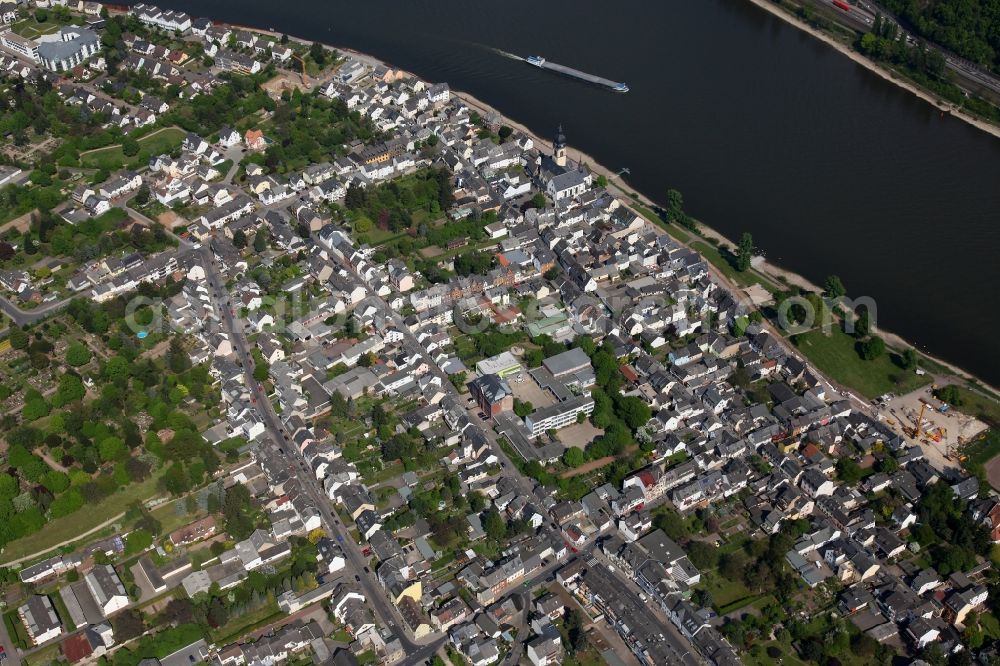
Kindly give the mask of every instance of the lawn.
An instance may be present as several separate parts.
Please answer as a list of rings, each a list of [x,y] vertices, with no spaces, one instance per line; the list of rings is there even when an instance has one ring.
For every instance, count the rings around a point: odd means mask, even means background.
[[[731,280],[740,286],[747,287],[758,283],[765,289],[773,294],[779,291],[778,287],[758,274],[752,269],[745,272],[738,271],[722,253],[718,248],[705,241],[698,240],[690,243],[690,247],[699,253],[710,263]]]
[[[202,517],[204,512],[199,511],[194,514],[188,514],[186,511],[184,498],[179,498],[162,504],[151,511],[150,514],[161,523],[161,533],[167,534]]]
[[[26,18],[13,24],[12,31],[21,36],[30,39],[35,39],[41,35],[53,33],[59,29],[61,24],[50,15],[49,20],[44,23],[40,23],[33,17]]]
[[[158,483],[166,468],[162,466],[148,479],[142,482],[133,484],[95,504],[89,505],[84,509],[47,523],[42,530],[6,545],[3,553],[5,562],[31,555],[39,556],[65,542],[74,540],[84,533],[112,519],[126,511],[133,502],[147,500],[158,492]]]
[[[232,618],[224,625],[210,631],[209,634],[215,644],[224,645],[253,630],[258,629],[279,620],[285,615],[278,607],[277,603],[272,601],[256,609]]]
[[[793,341],[801,352],[824,373],[839,383],[857,391],[870,399],[889,392],[904,394],[914,390],[930,382],[930,378],[902,369],[892,360],[896,353],[889,350],[882,356],[871,361],[863,360],[856,351],[856,340],[842,331],[838,326],[833,326],[829,336],[817,330],[794,336]]]
[[[750,603],[757,597],[740,580],[731,580],[724,578],[714,571],[702,572],[701,586],[711,595],[714,608],[717,608],[722,615],[725,608],[737,602],[746,601],[739,604],[738,608]],[[729,608],[727,612],[737,609]]]
[[[985,464],[1000,454],[1000,431],[991,428],[982,436],[966,444],[962,451],[963,455],[963,465],[966,470],[984,480],[988,478],[985,468]]]
[[[186,134],[184,130],[176,127],[167,127],[155,131],[138,139],[140,150],[137,155],[130,157],[125,156],[120,144],[105,147],[81,153],[80,160],[82,167],[115,169],[128,166],[135,167],[143,165],[152,157],[161,154],[170,152],[180,146]]]
[[[749,651],[739,653],[743,663],[749,666],[777,666],[778,664],[796,666],[806,666],[806,662],[798,658],[794,649],[789,642],[769,641],[754,644]],[[775,659],[770,657],[767,653],[767,648],[777,647],[781,651],[781,655]]]
[[[961,412],[975,417],[994,427],[1000,426],[1000,404],[994,399],[984,395],[977,391],[958,385],[954,385],[959,397],[959,402],[950,406]]]
[[[653,224],[662,228],[671,236],[682,243],[688,243],[691,237],[690,234],[677,225],[667,222],[653,211],[639,202],[638,198],[633,195],[629,206]]]
[[[13,641],[18,647],[25,648],[31,644],[31,642],[26,629],[18,614],[16,608],[4,613],[4,621],[6,625],[7,631]]]

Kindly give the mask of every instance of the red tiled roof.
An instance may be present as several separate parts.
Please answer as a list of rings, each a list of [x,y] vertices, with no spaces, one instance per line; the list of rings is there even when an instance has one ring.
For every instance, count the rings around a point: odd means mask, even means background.
[[[627,365],[622,365],[619,369],[623,376],[630,382],[636,382],[638,379],[638,374],[631,366]]]
[[[66,659],[72,663],[78,662],[90,656],[93,652],[92,646],[83,633],[79,633],[67,638],[62,645],[62,649]]]

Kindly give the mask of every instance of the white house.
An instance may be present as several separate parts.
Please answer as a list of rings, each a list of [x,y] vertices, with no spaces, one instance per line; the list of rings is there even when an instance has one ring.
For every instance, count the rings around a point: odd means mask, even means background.
[[[127,606],[129,601],[125,588],[113,567],[109,565],[98,565],[85,576],[85,581],[87,586],[101,610],[106,615],[113,613]]]

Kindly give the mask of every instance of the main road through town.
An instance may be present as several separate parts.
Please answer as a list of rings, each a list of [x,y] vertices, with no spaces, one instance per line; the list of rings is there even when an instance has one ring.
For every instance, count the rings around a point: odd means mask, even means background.
[[[432,373],[440,379],[442,389],[461,404],[463,398],[444,371],[422,351],[419,343],[399,314],[388,305],[386,301],[372,291],[349,263],[341,261],[341,266],[351,274],[357,282],[364,287],[368,296],[366,301],[378,309],[383,316],[389,319],[402,334],[410,346],[428,365]],[[472,428],[476,428],[489,442],[492,452],[500,462],[506,475],[516,480],[518,493],[525,497],[533,496],[535,482],[529,479],[521,473],[518,467],[514,465],[499,443],[493,430],[476,415],[473,410],[468,410]],[[669,621],[661,621],[664,637],[683,663],[695,665],[703,662],[690,642],[682,636],[675,626]],[[541,531],[552,538],[563,539],[555,523],[543,523]],[[621,572],[616,570],[615,576],[622,579],[626,586],[628,581]]]
[[[222,322],[244,371],[248,387],[275,447],[284,451],[289,460],[289,470],[297,474],[306,492],[320,512],[327,533],[339,536],[348,565],[348,570],[353,572],[369,603],[382,623],[391,629],[399,639],[407,655],[406,664],[420,664],[431,658],[446,640],[435,633],[423,641],[415,641],[408,634],[401,618],[385,597],[383,591],[370,574],[366,574],[367,562],[346,528],[330,509],[329,500],[319,487],[316,478],[299,453],[290,447],[286,450],[283,443],[287,434],[268,397],[252,376],[253,363],[243,328],[235,318],[229,296],[211,251],[203,246],[200,253],[203,258],[207,281],[220,313]]]

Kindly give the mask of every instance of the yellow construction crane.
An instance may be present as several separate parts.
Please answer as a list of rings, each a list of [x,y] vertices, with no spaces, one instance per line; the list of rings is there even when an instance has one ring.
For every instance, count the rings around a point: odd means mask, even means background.
[[[306,73],[306,66],[305,62],[303,58],[293,53],[291,57],[299,62],[301,66],[301,77],[303,85],[308,87],[309,85],[308,77]]]
[[[913,439],[919,439],[922,429],[923,416],[925,412],[926,407],[926,403],[922,402],[921,404],[921,408],[911,435]]]

